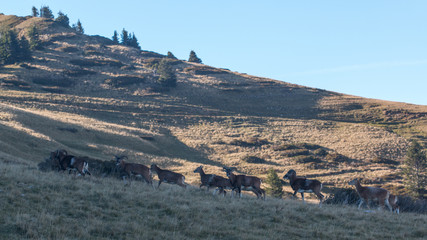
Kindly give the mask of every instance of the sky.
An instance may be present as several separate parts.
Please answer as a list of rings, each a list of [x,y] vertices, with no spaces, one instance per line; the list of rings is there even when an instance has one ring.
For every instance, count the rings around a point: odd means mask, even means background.
[[[123,28],[135,34],[142,49],[165,54],[170,51],[179,59],[187,60],[192,49],[205,64],[234,71],[342,93],[371,98],[427,105],[427,1],[421,0],[356,0],[351,1],[335,0],[276,1],[230,0],[158,0],[84,1],[22,0],[16,1],[0,0],[0,13],[22,16],[30,15],[32,7],[49,6],[55,16],[60,10],[69,17],[72,24],[81,21],[86,34],[103,36],[111,38],[115,29],[120,33]]]

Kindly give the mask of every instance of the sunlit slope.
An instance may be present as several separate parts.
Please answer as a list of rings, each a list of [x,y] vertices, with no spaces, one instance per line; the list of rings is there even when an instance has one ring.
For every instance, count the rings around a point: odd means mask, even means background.
[[[63,147],[73,154],[111,161],[114,155],[124,154],[129,155],[131,161],[149,164],[154,162],[185,174],[191,182],[197,183],[198,176],[192,172],[199,164],[205,165],[208,171],[221,174],[221,165],[231,165],[237,167],[241,172],[264,177],[269,167],[283,172],[293,167],[299,173],[317,178],[325,182],[327,187],[342,186],[351,178],[362,177],[368,180],[367,184],[388,185],[392,188],[402,188],[398,167],[405,155],[409,140],[415,138],[424,142],[427,135],[427,107],[372,99],[367,99],[244,74],[179,60],[170,60],[177,77],[177,87],[166,91],[157,91],[155,65],[164,55],[113,44],[108,38],[76,34],[72,29],[60,27],[52,21],[40,18],[8,16],[0,15],[0,24],[18,30],[22,35],[33,23],[39,28],[43,48],[33,52],[33,61],[0,67],[0,102],[1,154],[9,158],[24,159],[34,164],[48,156],[49,152]],[[257,157],[261,162],[247,162],[250,157]]]

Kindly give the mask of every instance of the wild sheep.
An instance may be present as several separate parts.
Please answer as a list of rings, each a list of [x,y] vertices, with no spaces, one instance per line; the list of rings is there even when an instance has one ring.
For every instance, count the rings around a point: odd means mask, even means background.
[[[289,179],[290,183],[291,186],[294,191],[293,196],[295,196],[298,191],[301,195],[303,203],[304,201],[305,203],[304,196],[304,192],[311,193],[315,193],[319,199],[320,200],[319,205],[321,205],[324,197],[325,196],[321,194],[322,184],[320,181],[316,180],[310,180],[305,178],[299,177],[297,177],[295,170],[290,169],[284,176],[283,179]]]

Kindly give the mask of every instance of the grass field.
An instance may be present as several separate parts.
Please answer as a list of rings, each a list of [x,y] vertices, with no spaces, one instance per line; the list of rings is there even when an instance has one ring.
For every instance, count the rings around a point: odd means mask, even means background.
[[[0,180],[1,217],[0,238],[17,239],[155,239],[163,238],[182,239],[281,239],[285,238],[298,239],[314,238],[319,239],[423,239],[427,234],[427,215],[404,213],[398,215],[385,212],[368,213],[350,206],[324,205],[320,208],[314,204],[303,204],[298,200],[282,200],[267,198],[266,202],[247,196],[240,199],[221,198],[191,185],[186,189],[172,185],[161,185],[159,190],[154,190],[146,184],[139,181],[126,186],[119,179],[90,177],[76,177],[72,175],[53,172],[41,172],[32,164],[8,162],[2,158]]]
[[[427,106],[367,99],[244,74],[180,60],[171,63],[177,77],[177,86],[167,91],[155,91],[157,74],[152,67],[163,55],[114,44],[108,39],[97,36],[79,35],[70,29],[65,29],[43,19],[0,15],[0,25],[12,27],[23,33],[34,23],[39,27],[43,49],[33,51],[33,61],[0,67],[0,208],[0,238],[71,239],[157,239],[163,237],[178,239],[242,239],[325,238],[356,239],[425,238],[426,215],[403,213],[398,217],[387,212],[367,213],[350,206],[318,206],[288,199],[257,201],[249,194],[239,200],[214,196],[198,189],[199,175],[192,171],[202,164],[206,172],[224,176],[223,166],[236,167],[239,173],[257,176],[264,180],[269,169],[274,168],[281,178],[289,169],[295,169],[297,174],[322,181],[327,196],[336,189],[349,188],[347,181],[361,177],[363,185],[384,187],[395,194],[406,194],[400,168],[410,141],[416,139],[425,145],[427,141]],[[108,162],[113,160],[115,155],[128,155],[129,161],[148,165],[155,163],[161,167],[182,173],[190,185],[186,191],[174,186],[162,185],[160,190],[154,190],[138,181],[127,187],[116,178],[102,178],[100,174],[83,178],[76,178],[67,174],[39,171],[36,166],[58,148],[66,149],[70,154]],[[283,188],[288,196],[291,190],[287,183]]]

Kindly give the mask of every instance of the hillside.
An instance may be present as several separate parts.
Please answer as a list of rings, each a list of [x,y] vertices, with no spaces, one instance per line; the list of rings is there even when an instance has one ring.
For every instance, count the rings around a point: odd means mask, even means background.
[[[127,155],[130,161],[148,165],[152,163],[184,174],[188,183],[199,185],[199,176],[192,171],[202,164],[206,172],[223,175],[222,166],[234,166],[242,173],[265,177],[268,170],[274,168],[281,178],[288,169],[295,169],[298,174],[317,179],[324,183],[324,192],[328,193],[337,188],[348,187],[347,182],[356,177],[363,178],[366,185],[383,186],[397,194],[405,193],[398,167],[412,138],[425,144],[427,137],[427,106],[423,106],[369,99],[316,89],[179,60],[171,60],[177,77],[177,86],[169,91],[156,91],[155,81],[158,76],[152,66],[166,56],[159,54],[114,44],[111,40],[98,36],[81,35],[46,19],[0,15],[0,25],[11,27],[23,34],[34,24],[40,29],[43,49],[34,51],[32,61],[0,67],[0,158],[3,166],[24,166],[32,170],[56,149],[63,148],[74,155],[109,161],[116,155]],[[126,196],[127,202],[136,199],[128,191],[112,193],[123,183],[113,180],[115,188],[109,191],[104,180],[95,176],[89,180],[73,180],[73,185],[78,182],[101,198]],[[49,176],[56,180],[53,188],[60,188],[60,184],[72,178],[64,175],[25,170],[26,179],[38,179],[32,175]],[[20,192],[21,177],[7,174],[1,177],[6,181],[0,188]],[[364,218],[363,213],[337,213],[343,215],[349,214],[356,219]],[[83,211],[85,207],[73,205],[74,196],[66,203]],[[96,184],[100,184],[104,192],[97,195]],[[420,231],[409,237],[419,237],[426,232]],[[41,185],[37,185],[40,193],[47,190]],[[324,210],[318,210],[319,215],[328,215]],[[283,189],[291,193],[288,183]],[[40,208],[46,200],[38,200]],[[114,238],[122,238],[127,235],[120,234]],[[170,190],[183,198],[177,190]],[[262,203],[251,202],[255,207]],[[197,190],[187,190],[193,195]],[[31,218],[30,213],[21,217]],[[75,238],[87,237],[86,233]],[[225,210],[219,205],[216,210]],[[49,222],[59,219],[44,219]],[[49,238],[59,236],[52,233]],[[285,205],[296,204],[286,201]],[[237,212],[227,207],[227,211]],[[103,233],[97,237],[107,237]],[[273,206],[281,205],[274,201]],[[425,217],[420,222],[425,224]]]

